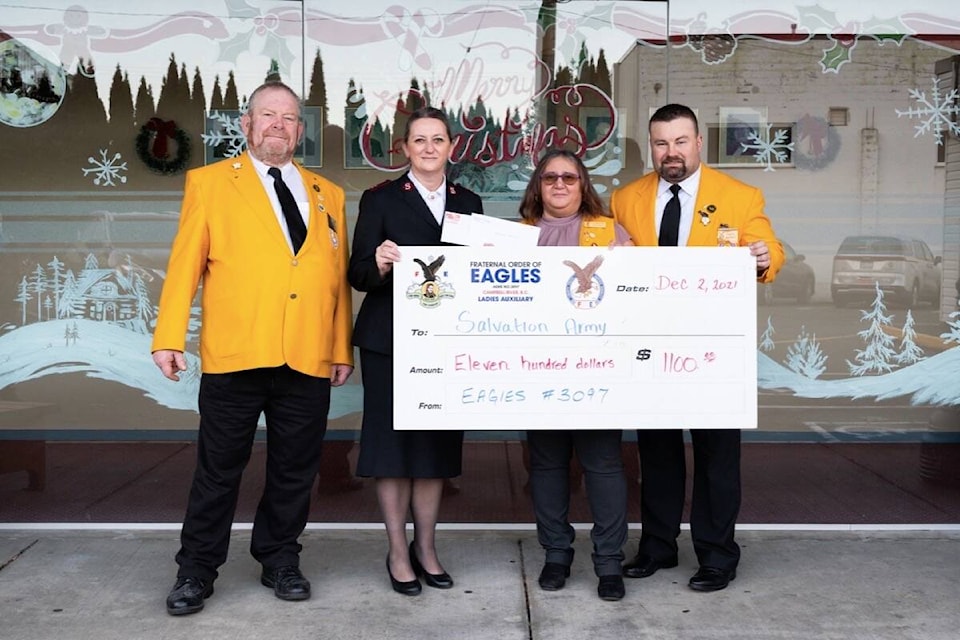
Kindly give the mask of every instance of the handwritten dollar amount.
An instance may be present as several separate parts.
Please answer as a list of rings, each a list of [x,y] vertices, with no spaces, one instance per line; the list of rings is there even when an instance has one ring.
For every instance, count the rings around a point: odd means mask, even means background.
[[[689,373],[693,373],[701,369],[702,366],[708,365],[716,361],[716,354],[713,352],[706,352],[699,358],[665,351],[662,355],[662,370],[667,373],[674,373],[678,374]]]

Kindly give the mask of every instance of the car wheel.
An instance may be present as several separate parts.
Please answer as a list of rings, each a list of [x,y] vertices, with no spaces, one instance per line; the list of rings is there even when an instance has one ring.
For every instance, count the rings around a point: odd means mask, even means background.
[[[797,296],[797,302],[800,304],[805,304],[809,302],[812,297],[814,293],[815,286],[814,281],[811,280],[803,285],[803,289],[801,293]]]

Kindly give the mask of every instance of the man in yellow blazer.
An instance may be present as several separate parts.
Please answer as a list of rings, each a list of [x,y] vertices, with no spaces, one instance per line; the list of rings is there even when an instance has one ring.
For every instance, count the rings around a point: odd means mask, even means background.
[[[255,516],[250,551],[262,565],[261,582],[283,600],[302,600],[310,597],[310,583],[299,570],[299,539],[308,518],[311,488],[317,475],[332,386],[342,385],[353,370],[351,290],[345,276],[348,263],[344,194],[340,187],[290,162],[304,131],[299,98],[287,85],[272,81],[254,90],[240,122],[248,145],[248,153],[188,172],[178,231],[173,243],[152,346],[154,361],[166,377],[176,381],[187,366],[183,354],[192,301],[202,280],[200,349],[202,368],[199,396],[200,421],[197,464],[181,534],[177,580],[166,601],[168,614],[179,615],[201,611],[226,556],[242,473],[250,455],[260,413],[266,416],[268,446],[264,490]]]
[[[656,170],[612,193],[610,210],[638,246],[748,246],[757,263],[758,282],[771,282],[784,262],[784,252],[764,212],[764,199],[761,191],[700,163],[702,141],[695,113],[684,105],[670,104],[656,110],[649,123],[650,153]],[[699,568],[688,584],[693,590],[714,591],[724,588],[735,578],[741,552],[733,537],[740,504],[740,430],[706,430],[691,430],[695,466],[690,528]],[[646,430],[637,430],[641,472],[641,517],[642,531],[637,555],[624,566],[624,576],[642,578],[678,564],[677,544],[684,502],[686,470],[682,429]]]

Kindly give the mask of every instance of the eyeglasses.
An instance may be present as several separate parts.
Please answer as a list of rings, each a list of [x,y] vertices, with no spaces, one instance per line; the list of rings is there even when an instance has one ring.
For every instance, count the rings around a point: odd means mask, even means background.
[[[544,173],[540,178],[543,183],[547,185],[554,185],[558,180],[562,180],[565,185],[570,186],[574,185],[580,179],[579,175],[572,173],[564,173],[560,174],[550,173]]]

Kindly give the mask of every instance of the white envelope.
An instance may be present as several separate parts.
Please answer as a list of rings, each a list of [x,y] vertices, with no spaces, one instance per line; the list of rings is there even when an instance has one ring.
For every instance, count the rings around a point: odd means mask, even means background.
[[[528,247],[537,246],[540,230],[537,226],[524,224],[486,215],[468,215],[445,211],[441,241],[466,246]]]

